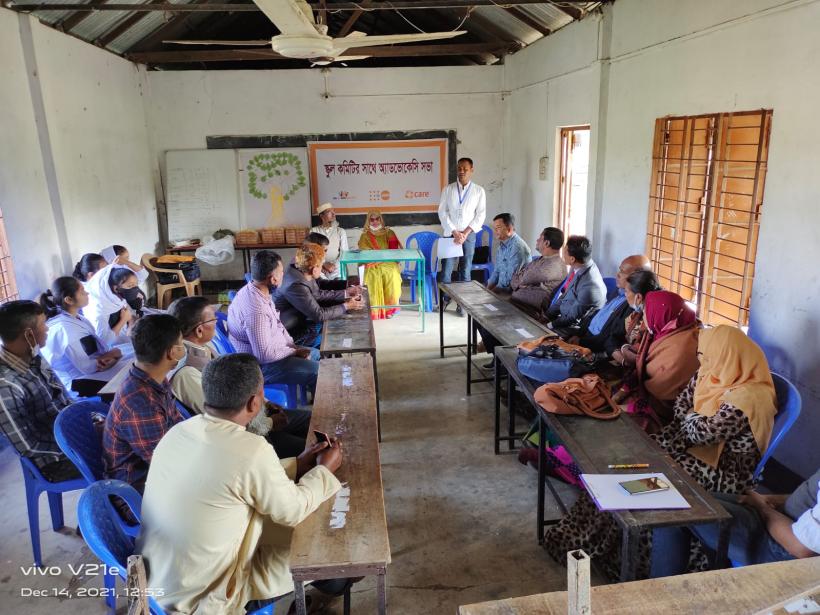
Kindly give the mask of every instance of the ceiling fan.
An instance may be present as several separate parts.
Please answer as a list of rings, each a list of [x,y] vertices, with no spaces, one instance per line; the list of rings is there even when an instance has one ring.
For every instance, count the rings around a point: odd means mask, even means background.
[[[253,0],[279,30],[280,34],[271,39],[236,41],[238,40],[166,40],[165,43],[189,45],[270,46],[274,51],[285,57],[312,60],[314,65],[324,66],[334,62],[358,60],[370,57],[366,55],[344,55],[347,49],[453,38],[466,32],[460,31],[374,36],[355,31],[343,37],[334,38],[327,35],[327,25],[316,23],[312,10],[305,0]]]

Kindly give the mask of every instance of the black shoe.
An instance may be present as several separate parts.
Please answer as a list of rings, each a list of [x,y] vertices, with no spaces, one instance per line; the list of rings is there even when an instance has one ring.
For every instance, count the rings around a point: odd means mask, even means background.
[[[483,365],[482,364],[482,368],[489,370],[490,369],[494,369],[495,365],[495,363],[494,359]]]
[[[444,297],[441,302],[441,306],[442,311],[446,311],[447,308],[451,302],[451,299],[448,297]]]
[[[460,305],[458,305],[455,312],[455,315],[459,317],[464,317],[465,315],[465,313]]]

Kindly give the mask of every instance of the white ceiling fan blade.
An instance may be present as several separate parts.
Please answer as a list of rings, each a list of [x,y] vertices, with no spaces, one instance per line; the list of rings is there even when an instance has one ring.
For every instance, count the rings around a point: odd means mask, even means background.
[[[260,39],[256,40],[164,40],[163,43],[167,44],[190,45],[213,45],[236,46],[269,46],[271,43],[270,39]]]
[[[312,11],[307,3],[303,0],[254,0],[254,2],[279,30],[283,35],[294,36],[319,36],[313,17]]]
[[[349,35],[345,37],[333,39],[334,55],[342,53],[344,50],[355,47],[377,46],[435,40],[449,39],[460,35],[466,33],[466,31],[456,31],[452,32],[421,33],[417,34],[395,35],[373,36]]]

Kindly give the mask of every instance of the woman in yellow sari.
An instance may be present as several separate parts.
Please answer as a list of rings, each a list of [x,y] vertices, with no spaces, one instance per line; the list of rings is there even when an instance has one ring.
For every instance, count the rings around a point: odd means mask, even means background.
[[[398,305],[401,295],[401,278],[399,265],[395,262],[366,263],[364,282],[368,289],[371,305]],[[358,243],[358,247],[362,250],[372,250],[403,249],[393,230],[385,226],[381,213],[377,210],[368,211],[365,227]],[[371,319],[391,318],[400,308],[372,308],[371,313]]]

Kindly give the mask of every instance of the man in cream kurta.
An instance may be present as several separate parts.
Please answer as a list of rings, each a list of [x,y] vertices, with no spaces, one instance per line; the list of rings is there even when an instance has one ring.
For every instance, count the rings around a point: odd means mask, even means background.
[[[202,376],[207,412],[172,427],[155,449],[142,503],[142,530],[136,545],[148,563],[148,586],[165,594],[156,600],[170,612],[223,615],[243,613],[248,600],[263,600],[283,595],[294,589],[289,569],[291,530],[341,487],[333,472],[341,459],[329,460],[331,449],[305,451],[301,464],[313,466],[297,479],[299,460],[292,458],[280,460],[264,438],[247,432],[244,426],[259,412],[263,398],[261,372],[250,354],[230,354],[211,361]],[[221,399],[243,397],[243,382],[248,383],[248,369],[253,369],[258,382],[245,407],[227,418],[225,411],[215,411],[210,404],[219,402],[220,395],[213,390],[222,388]]]
[[[335,211],[331,203],[324,203],[318,207],[317,212],[322,224],[311,228],[310,232],[320,233],[328,238],[329,244],[326,251],[325,262],[322,269],[322,279],[333,280],[339,279],[341,274],[338,262],[343,251],[349,250],[348,239],[345,230],[341,228],[336,220]]]

